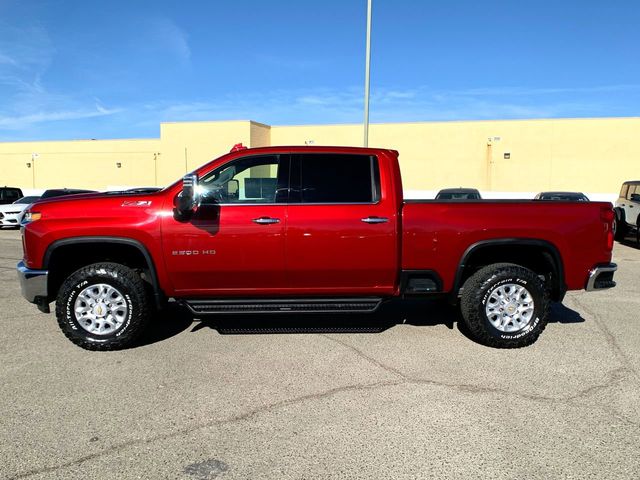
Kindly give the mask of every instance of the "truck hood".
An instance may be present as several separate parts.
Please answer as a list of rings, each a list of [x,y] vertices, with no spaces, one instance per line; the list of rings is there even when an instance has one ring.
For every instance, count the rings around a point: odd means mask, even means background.
[[[164,196],[158,192],[144,194],[140,193],[120,192],[106,192],[104,193],[97,193],[70,195],[41,200],[31,205],[27,211],[40,213],[43,222],[51,221],[59,225],[61,221],[68,227],[93,221],[97,218],[108,219],[136,222],[148,217],[153,212],[157,212],[164,202]]]
[[[41,207],[52,204],[67,203],[74,203],[86,201],[124,199],[129,199],[133,200],[138,199],[145,199],[148,197],[155,197],[160,190],[151,192],[146,189],[139,189],[141,190],[123,191],[116,191],[89,193],[66,195],[38,200],[32,205],[37,205],[37,207]]]

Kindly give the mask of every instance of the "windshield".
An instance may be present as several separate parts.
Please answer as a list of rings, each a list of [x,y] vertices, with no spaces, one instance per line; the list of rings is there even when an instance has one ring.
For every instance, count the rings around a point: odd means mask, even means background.
[[[445,192],[439,193],[436,197],[436,199],[443,200],[475,200],[480,199],[479,193],[471,192]]]
[[[19,199],[13,202],[13,204],[29,204],[33,203],[39,199],[41,197],[37,196],[27,196]]]

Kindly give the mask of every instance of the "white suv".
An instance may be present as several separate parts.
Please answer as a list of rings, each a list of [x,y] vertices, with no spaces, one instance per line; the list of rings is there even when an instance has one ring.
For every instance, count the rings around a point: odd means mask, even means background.
[[[22,197],[10,204],[4,205],[0,205],[0,227],[10,227],[19,228],[22,215],[29,206],[40,198],[39,196],[31,196],[29,197]]]
[[[640,233],[639,227],[640,223],[640,180],[636,181],[628,181],[623,183],[619,197],[615,204],[614,234],[617,240],[622,240],[630,230],[636,230],[636,233]]]

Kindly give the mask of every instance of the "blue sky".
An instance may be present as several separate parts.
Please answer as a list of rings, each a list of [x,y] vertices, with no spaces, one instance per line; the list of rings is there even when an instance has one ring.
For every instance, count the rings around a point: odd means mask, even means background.
[[[0,140],[157,137],[160,121],[251,119],[270,124],[351,123],[362,122],[366,0],[282,1],[138,1],[0,0]],[[374,0],[372,53],[371,112],[372,122],[573,117],[640,115],[640,1],[557,0],[553,1]]]

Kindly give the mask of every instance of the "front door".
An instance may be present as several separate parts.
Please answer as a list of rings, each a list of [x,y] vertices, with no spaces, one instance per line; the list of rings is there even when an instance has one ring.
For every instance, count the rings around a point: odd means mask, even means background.
[[[168,270],[177,291],[183,295],[205,296],[228,295],[252,296],[257,291],[261,294],[275,293],[286,286],[284,264],[289,159],[288,155],[255,155],[235,159],[202,176],[198,185],[202,195],[201,204],[191,218],[184,219],[168,216],[163,221],[163,248]]]

